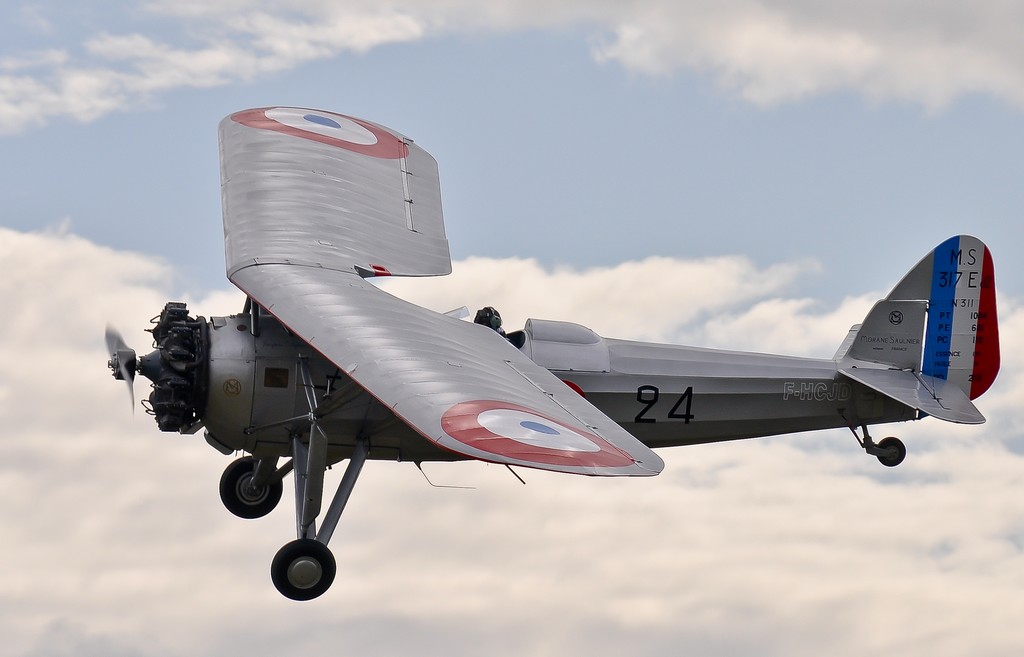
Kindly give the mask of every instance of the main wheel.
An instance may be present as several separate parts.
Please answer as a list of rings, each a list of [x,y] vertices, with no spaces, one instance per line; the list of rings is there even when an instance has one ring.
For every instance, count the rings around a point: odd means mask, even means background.
[[[276,506],[282,497],[283,485],[280,480],[260,487],[254,487],[252,484],[255,462],[252,457],[245,457],[232,462],[225,470],[221,478],[219,488],[223,504],[231,513],[241,518],[252,519],[262,517],[270,513]]]
[[[878,443],[878,448],[882,450],[888,450],[892,453],[885,455],[878,455],[877,458],[882,465],[889,467],[895,467],[902,463],[906,456],[907,450],[903,442],[897,438],[893,437],[886,437]]]
[[[336,562],[330,550],[323,544],[313,539],[298,539],[283,546],[274,557],[271,567],[271,574],[274,585],[280,593],[289,599],[303,601],[315,598],[323,594],[331,585],[336,575]]]

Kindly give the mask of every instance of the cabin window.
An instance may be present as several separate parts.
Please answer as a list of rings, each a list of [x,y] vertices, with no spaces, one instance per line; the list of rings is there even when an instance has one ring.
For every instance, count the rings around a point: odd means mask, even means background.
[[[264,386],[271,388],[287,388],[289,385],[289,369],[285,368],[280,368],[266,367],[264,377]]]

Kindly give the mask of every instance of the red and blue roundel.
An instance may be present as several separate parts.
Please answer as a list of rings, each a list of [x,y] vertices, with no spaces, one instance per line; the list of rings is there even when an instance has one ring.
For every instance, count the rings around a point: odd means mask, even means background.
[[[586,430],[570,426],[525,407],[506,402],[479,400],[457,404],[446,411],[441,418],[442,429],[450,436],[464,445],[499,456],[521,461],[548,465],[590,467],[627,467],[635,464],[631,457],[604,439]]]
[[[351,117],[326,111],[297,108],[276,107],[247,110],[235,113],[230,118],[237,123],[253,128],[278,132],[374,157],[386,159],[398,159],[408,156],[409,146],[399,137],[377,125]]]

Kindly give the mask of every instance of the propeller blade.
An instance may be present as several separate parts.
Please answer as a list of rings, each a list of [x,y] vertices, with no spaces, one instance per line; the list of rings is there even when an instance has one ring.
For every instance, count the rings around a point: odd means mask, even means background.
[[[126,343],[120,333],[108,325],[105,332],[105,340],[110,359],[107,366],[112,370],[114,378],[126,381],[131,401],[131,405],[134,413],[134,391],[133,386],[137,363],[136,353]]]
[[[108,352],[112,354],[122,349],[127,349],[128,347],[120,333],[108,324],[105,331],[105,339]]]

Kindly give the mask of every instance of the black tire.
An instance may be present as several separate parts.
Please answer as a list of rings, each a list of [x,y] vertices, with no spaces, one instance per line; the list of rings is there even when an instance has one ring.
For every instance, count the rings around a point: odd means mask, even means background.
[[[244,457],[232,462],[225,470],[221,478],[219,488],[221,499],[225,507],[236,516],[247,519],[260,518],[270,513],[277,505],[282,497],[283,485],[280,480],[254,490],[248,485],[254,472],[255,460],[251,457]]]
[[[878,448],[885,450],[894,449],[895,453],[891,455],[878,455],[877,458],[881,464],[887,467],[895,467],[901,464],[907,455],[907,450],[903,442],[897,438],[893,437],[886,437],[878,443]]]
[[[313,539],[298,539],[283,546],[274,557],[271,567],[271,574],[274,585],[282,595],[293,600],[302,601],[314,599],[326,592],[333,582],[336,574],[336,562],[330,550],[323,544]]]

